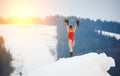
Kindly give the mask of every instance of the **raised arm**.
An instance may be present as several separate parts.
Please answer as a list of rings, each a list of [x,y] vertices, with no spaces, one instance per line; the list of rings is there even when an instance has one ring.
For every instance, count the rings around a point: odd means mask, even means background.
[[[67,32],[69,32],[69,21],[70,20],[66,19],[64,20],[65,24],[66,22]]]
[[[76,26],[77,28],[76,24],[74,28],[75,28],[75,32],[76,30]]]
[[[79,25],[79,20],[76,20],[75,23],[76,23],[75,27],[75,31],[76,31],[76,27],[80,26]]]

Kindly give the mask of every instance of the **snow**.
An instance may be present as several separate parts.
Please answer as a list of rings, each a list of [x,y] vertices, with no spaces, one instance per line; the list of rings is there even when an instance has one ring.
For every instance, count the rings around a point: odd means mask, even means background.
[[[35,69],[39,67],[41,67],[50,63],[54,62],[57,56],[51,54],[50,49],[55,52],[56,55],[56,48],[57,42],[56,35],[57,37],[56,31],[56,27],[52,26],[39,25],[35,26],[30,25],[30,27],[19,28],[17,25],[0,25],[0,34],[4,37],[5,41],[5,46],[9,49],[12,54],[14,58],[14,61],[12,63],[13,66],[16,67],[17,67],[15,72],[11,75],[14,76],[19,76],[19,70],[20,72],[22,68],[23,76],[28,76],[26,75],[30,73],[28,72],[32,72]]]
[[[110,32],[105,31],[96,30],[94,31],[100,33],[100,32],[104,35],[111,36],[109,37],[114,37],[119,40],[120,38],[120,34],[118,34]]]
[[[81,56],[77,56],[70,58],[63,58],[46,66],[37,70],[37,71],[35,70],[34,72],[30,73],[30,75],[28,76],[110,76],[109,73],[106,72],[111,68],[109,67],[114,67],[115,65],[114,59],[110,57],[107,57],[104,53],[100,54],[94,53],[88,53],[90,54],[86,54]]]
[[[115,62],[113,58],[106,56],[107,55],[103,53],[99,54],[95,53],[90,53],[79,56],[77,56],[69,58],[64,58],[60,59],[57,61],[55,60],[57,56],[56,55],[57,50],[56,52],[57,41],[56,37],[57,35],[55,26],[39,25],[31,25],[28,27],[22,28],[16,25],[0,25],[0,34],[4,37],[5,41],[5,46],[9,49],[12,54],[14,58],[13,63],[12,61],[12,66],[16,67],[15,72],[12,73],[11,76],[19,76],[19,72],[22,71],[22,76],[110,76],[108,72],[107,72],[110,68],[115,66]]]

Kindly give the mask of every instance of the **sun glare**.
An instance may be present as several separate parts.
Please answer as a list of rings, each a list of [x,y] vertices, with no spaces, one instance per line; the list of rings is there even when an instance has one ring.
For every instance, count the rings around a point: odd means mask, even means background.
[[[20,6],[16,8],[15,9],[13,12],[13,16],[15,19],[14,18],[14,23],[19,24],[30,24],[32,22],[32,18],[28,17],[29,15],[30,17],[30,13],[29,8],[21,6]],[[24,27],[24,26],[23,25],[23,27]]]
[[[27,16],[26,12],[22,11],[24,12],[19,12],[18,15],[19,18],[23,18]]]
[[[42,3],[40,7],[37,6],[41,4],[38,3],[33,3],[33,1],[29,1],[25,0],[21,1],[23,0],[17,0],[19,1],[14,0],[16,1],[12,3],[10,2],[8,2],[8,6],[5,8],[4,8],[6,13],[7,13],[9,14],[5,15],[7,20],[7,23],[14,24],[35,24],[42,23],[42,19],[44,19],[46,11],[45,13],[45,11],[46,7],[44,7],[44,3],[43,5]],[[41,1],[39,2],[41,3]],[[43,12],[40,12],[41,11]]]
[[[15,9],[13,13],[15,17],[16,16],[22,18],[28,15],[29,15],[29,11],[30,13],[29,8],[21,6],[20,6],[16,8]]]
[[[25,8],[20,7],[14,11],[14,16],[13,14],[14,19],[13,23],[18,24],[13,26],[16,26],[14,27],[21,28],[25,28],[30,27],[31,21],[32,23],[32,18],[28,17],[29,15],[30,17],[29,12],[27,8]],[[29,25],[28,26],[28,24],[29,24]]]

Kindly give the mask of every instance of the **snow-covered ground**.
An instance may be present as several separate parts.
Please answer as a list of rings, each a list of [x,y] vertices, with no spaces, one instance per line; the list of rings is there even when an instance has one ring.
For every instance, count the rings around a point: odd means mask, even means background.
[[[106,72],[111,68],[109,67],[115,66],[114,58],[113,60],[111,57],[107,57],[105,54],[101,54],[91,53],[80,56],[76,56],[71,58],[63,58],[57,61],[55,61],[56,57],[56,53],[57,37],[56,39],[57,34],[56,29],[58,27],[53,26],[41,25],[24,25],[24,28],[19,25],[0,25],[0,35],[2,35],[4,37],[5,41],[5,46],[9,49],[12,54],[14,58],[14,60],[12,63],[13,66],[16,67],[16,71],[10,75],[13,76],[19,76],[19,71],[22,71],[22,76],[108,76],[110,75]]]
[[[120,39],[120,34],[118,34],[110,32],[103,31],[97,30],[94,31],[100,33],[100,31],[103,35],[112,36],[110,37],[115,37],[116,39]]]
[[[81,56],[77,56],[70,58],[66,58],[65,60],[65,58],[58,60],[60,61],[54,62],[48,65],[43,68],[38,69],[31,73],[30,74],[29,76],[109,76],[111,75],[106,72],[110,69],[111,66],[115,66],[114,59],[110,58],[112,57],[107,57],[104,53],[100,54],[100,55],[96,53],[88,53],[90,54],[86,54]]]
[[[31,72],[36,69],[42,66],[43,68],[43,66],[51,63],[55,61],[55,56],[53,57],[51,53],[51,49],[54,52],[56,52],[57,39],[56,38],[57,34],[56,33],[56,27],[52,26],[38,25],[34,26],[30,25],[29,27],[26,27],[28,25],[23,25],[21,26],[26,26],[24,27],[20,27],[20,25],[16,26],[18,25],[0,25],[0,34],[4,37],[5,41],[5,44],[8,49],[10,49],[10,50],[13,55],[13,57],[16,59],[11,63],[16,67],[17,71],[11,76],[17,76],[19,71],[21,71],[21,68],[23,72],[23,76],[28,76],[26,75],[30,73],[28,72]]]

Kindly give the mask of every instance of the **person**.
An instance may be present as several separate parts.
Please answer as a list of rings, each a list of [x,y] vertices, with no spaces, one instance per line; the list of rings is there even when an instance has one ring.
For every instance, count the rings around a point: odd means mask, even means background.
[[[75,26],[69,25],[69,20],[67,19],[65,19],[65,22],[67,26],[68,38],[68,44],[70,52],[70,57],[74,56],[73,55],[73,49],[75,42],[74,35],[76,30],[76,26],[79,26],[79,20],[74,21],[76,22],[76,25]]]

